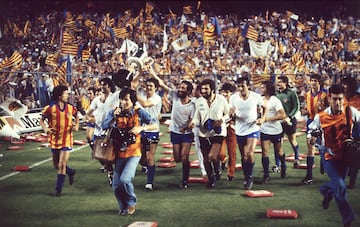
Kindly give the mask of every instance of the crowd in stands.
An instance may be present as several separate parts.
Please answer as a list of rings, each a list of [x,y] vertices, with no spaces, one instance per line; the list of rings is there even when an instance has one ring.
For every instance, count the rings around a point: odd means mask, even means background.
[[[216,14],[202,10],[201,2],[194,6],[183,6],[183,13],[177,15],[170,9],[166,12],[162,12],[153,4],[147,2],[139,12],[131,9],[121,12],[72,12],[68,10],[41,12],[25,15],[9,15],[0,26],[0,102],[13,95],[31,108],[39,108],[48,103],[53,87],[59,84],[67,84],[79,101],[90,86],[98,87],[98,79],[108,76],[122,68],[127,68],[128,48],[124,51],[125,40],[131,41],[153,58],[155,71],[170,84],[176,84],[182,79],[186,78],[195,82],[211,76],[219,82],[233,81],[244,72],[250,75],[255,87],[262,79],[274,79],[278,75],[287,75],[299,92],[305,91],[309,73],[313,72],[321,74],[326,82],[339,80],[339,75],[359,76],[359,47],[360,19],[344,13],[344,9],[340,7],[332,18],[323,18],[318,15],[302,15],[294,11],[277,12],[264,11],[257,15],[249,15],[243,18],[236,14]],[[260,55],[251,50],[257,43],[260,47]],[[265,54],[263,46],[267,42]]]

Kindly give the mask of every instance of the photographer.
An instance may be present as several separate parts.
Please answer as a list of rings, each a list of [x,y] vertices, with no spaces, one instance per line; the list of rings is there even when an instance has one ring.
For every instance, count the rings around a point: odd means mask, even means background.
[[[328,107],[323,111],[316,114],[313,121],[309,126],[309,131],[308,138],[310,139],[310,143],[314,145],[319,133],[313,133],[316,129],[320,129],[323,131],[321,149],[321,160],[324,166],[325,171],[329,177],[331,181],[324,184],[320,187],[320,193],[324,196],[322,204],[324,209],[328,209],[330,201],[334,197],[341,214],[343,220],[344,226],[350,226],[351,222],[355,220],[355,215],[347,200],[345,180],[347,170],[347,166],[344,160],[346,149],[344,149],[343,142],[348,138],[347,121],[346,112],[344,106],[344,91],[342,85],[335,84],[330,87],[329,92],[329,99],[330,107]],[[355,124],[360,123],[360,112],[353,107],[350,107],[350,128]]]
[[[342,84],[344,89],[345,98],[344,102],[344,106],[350,106],[354,107],[358,110],[360,111],[360,92],[358,92],[359,87],[357,79],[354,77],[349,76],[345,76],[342,80]],[[353,189],[355,187],[357,175],[358,175],[358,169],[356,168],[350,168],[349,171],[349,182],[348,187],[349,189]],[[352,133],[352,135],[354,139],[359,140],[360,138],[360,124],[354,125]]]
[[[158,125],[154,124],[155,120],[143,109],[134,106],[137,101],[136,92],[129,88],[124,88],[119,94],[120,104],[120,108],[118,107],[109,113],[102,124],[102,128],[105,129],[112,127],[114,120],[115,124],[112,135],[114,140],[116,160],[112,186],[119,205],[119,215],[133,214],[135,212],[136,198],[132,181],[135,175],[137,165],[138,165],[141,155],[140,133],[145,130],[154,130],[158,129]]]

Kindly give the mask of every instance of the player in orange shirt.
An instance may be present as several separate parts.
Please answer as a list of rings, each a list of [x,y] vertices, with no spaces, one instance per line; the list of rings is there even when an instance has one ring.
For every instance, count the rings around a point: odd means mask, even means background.
[[[356,109],[360,111],[360,93],[357,91],[359,87],[358,83],[356,79],[357,78],[349,77],[345,77],[342,81],[343,86],[345,94],[344,106],[352,106],[356,108]],[[353,168],[349,168],[349,173],[350,179],[348,187],[349,189],[353,189],[355,186],[357,176],[358,172],[358,169]],[[360,138],[360,125],[356,125],[355,127],[354,125],[353,138],[359,140]]]
[[[53,91],[52,101],[49,105],[45,106],[42,112],[42,117],[40,120],[40,124],[49,138],[50,147],[52,152],[54,167],[58,170],[56,186],[54,196],[60,196],[63,186],[66,174],[69,176],[69,184],[72,185],[76,171],[67,166],[67,164],[73,144],[73,130],[77,131],[79,127],[79,120],[77,114],[77,109],[68,102],[69,96],[68,86],[58,85],[60,86],[55,87]],[[45,119],[47,119],[47,124],[45,123]]]

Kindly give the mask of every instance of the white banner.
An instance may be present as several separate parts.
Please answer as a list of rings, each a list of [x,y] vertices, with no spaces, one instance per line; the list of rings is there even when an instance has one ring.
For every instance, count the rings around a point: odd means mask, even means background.
[[[190,47],[191,43],[192,42],[188,40],[188,36],[185,34],[183,34],[180,38],[172,42],[171,44],[176,51],[184,50],[185,49],[189,47]]]
[[[271,44],[270,40],[268,40],[264,42],[256,42],[250,39],[248,40],[250,49],[250,55],[254,57],[262,58],[268,56],[270,53],[274,48]]]

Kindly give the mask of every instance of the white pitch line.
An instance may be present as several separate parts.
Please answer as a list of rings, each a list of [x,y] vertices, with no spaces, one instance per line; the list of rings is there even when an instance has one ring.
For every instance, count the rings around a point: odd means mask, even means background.
[[[52,160],[52,158],[48,158],[48,159],[43,160],[39,162],[32,164],[34,165],[29,166],[30,169],[38,166]],[[13,172],[4,176],[0,177],[0,181],[2,181],[13,176],[20,174],[22,172]],[[72,152],[77,151],[83,148],[88,146],[88,144],[86,144],[72,150],[70,151]]]

